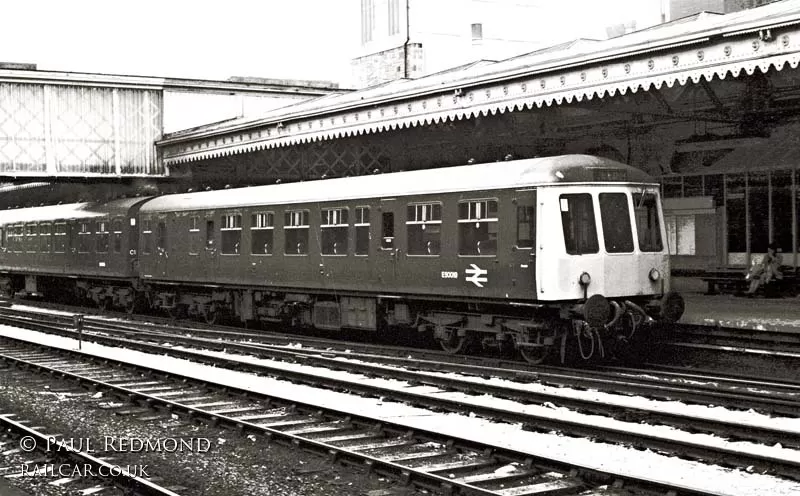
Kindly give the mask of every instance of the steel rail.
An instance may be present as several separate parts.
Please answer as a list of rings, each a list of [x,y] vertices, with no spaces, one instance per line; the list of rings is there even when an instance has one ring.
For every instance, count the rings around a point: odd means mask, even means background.
[[[552,418],[542,414],[516,412],[486,405],[466,404],[460,401],[419,393],[363,384],[355,380],[347,381],[306,372],[288,370],[275,366],[238,362],[233,364],[229,358],[213,357],[199,353],[168,348],[169,355],[204,363],[264,375],[269,375],[296,382],[338,390],[344,389],[368,396],[388,397],[415,405],[457,412],[468,411],[479,416],[515,423],[522,423],[532,430],[559,431],[575,436],[599,438],[609,442],[625,444],[647,449],[666,451],[698,459],[719,461],[738,466],[754,466],[766,470],[775,470],[791,478],[800,478],[800,461],[758,455],[739,450],[721,447],[713,447],[687,440],[672,439],[654,434],[634,433],[620,428],[586,424],[579,421]],[[166,350],[158,345],[104,336],[94,335],[93,339],[115,346],[122,346],[161,354]],[[51,330],[74,338],[74,332],[46,325]]]
[[[375,377],[389,375],[394,379],[404,380],[414,384],[435,386],[445,390],[455,390],[470,394],[479,393],[525,403],[550,403],[579,411],[623,417],[629,422],[635,417],[653,423],[662,423],[678,427],[690,426],[694,430],[701,429],[737,438],[800,447],[800,432],[788,432],[777,427],[753,425],[714,419],[706,419],[688,414],[662,411],[658,409],[605,403],[594,400],[567,397],[554,392],[536,391],[467,380],[457,377],[440,376],[376,364],[340,360],[327,353],[318,354],[303,350],[267,348],[243,343],[219,342],[211,339],[180,336],[169,336],[180,344],[201,346],[221,351],[233,351],[252,354],[279,360],[289,360],[312,366],[317,366]],[[749,408],[765,408],[795,415],[800,411],[800,402],[773,398],[763,398],[755,402],[752,396],[712,391],[697,393],[688,388],[661,385],[657,385],[659,394],[682,400],[701,400],[707,403],[721,402]],[[619,380],[604,382],[605,388],[618,392],[622,390],[628,392],[652,393],[653,388],[644,388],[637,384]],[[158,336],[163,342],[164,334],[144,331],[144,336]],[[413,362],[414,367],[425,368],[425,363]],[[357,358],[342,353],[341,358],[353,359]],[[484,376],[495,372],[487,369]],[[440,371],[449,367],[439,367]]]
[[[269,333],[250,333],[239,330],[231,331],[225,330],[181,327],[168,331],[154,328],[146,331],[176,339],[176,333],[189,333],[214,337],[219,343],[219,336],[229,336],[237,341],[225,341],[229,347],[242,346],[285,346],[292,342],[326,346],[320,353],[342,353],[343,357],[370,360],[377,359],[417,369],[458,372],[482,376],[501,377],[524,382],[535,380],[545,384],[583,388],[598,388],[653,397],[703,403],[711,400],[738,408],[763,410],[771,413],[793,415],[800,409],[800,402],[775,398],[775,391],[779,389],[791,393],[800,393],[800,382],[793,383],[786,381],[779,383],[766,378],[736,376],[724,377],[715,372],[709,378],[699,375],[697,369],[685,374],[684,379],[692,381],[706,381],[714,385],[692,384],[691,388],[665,383],[665,379],[645,377],[630,378],[634,373],[653,374],[653,370],[643,370],[606,366],[578,370],[549,366],[532,366],[516,361],[482,357],[454,356],[435,351],[370,345],[363,345],[312,337]],[[102,331],[116,330],[130,335],[144,333],[143,325],[123,324],[100,318],[87,318],[87,328],[95,328]],[[724,382],[729,389],[768,388],[769,392],[752,391],[730,393],[719,390]],[[41,313],[42,317],[69,325],[70,317]],[[8,311],[2,312],[25,316],[25,311]],[[347,348],[347,352],[331,350],[331,346]],[[673,371],[667,375],[677,379],[681,378]],[[361,352],[351,352],[353,347],[364,350]],[[184,334],[183,339],[192,339]],[[380,350],[380,355],[371,352]]]
[[[36,440],[36,448],[62,459],[68,460],[73,464],[83,467],[91,467],[93,477],[105,480],[116,487],[126,491],[135,491],[131,494],[146,496],[180,496],[179,494],[143,478],[124,470],[89,453],[76,449],[69,444],[62,441],[56,440],[49,436],[10,418],[11,414],[0,414],[0,424],[5,429],[18,433],[22,436],[30,436]],[[52,447],[55,449],[48,450],[41,447]]]
[[[223,425],[235,428],[243,433],[257,433],[271,440],[280,440],[285,444],[304,448],[342,462],[363,465],[379,474],[392,475],[405,482],[451,494],[499,495],[505,492],[486,489],[423,470],[298,435],[184,404],[128,387],[121,386],[55,367],[16,357],[8,352],[1,352],[0,359],[25,369],[31,369],[73,380],[93,389],[109,391],[116,396],[154,408],[159,407],[173,413],[182,413],[193,419],[203,419],[213,425]],[[719,496],[719,493],[692,488],[680,484],[674,485],[659,479],[649,479],[606,471],[496,446],[489,446],[466,439],[458,439],[425,429],[410,428],[406,425],[326,408],[322,412],[317,405],[284,400],[307,411],[317,412],[320,417],[333,416],[375,429],[438,442],[451,448],[457,447],[481,453],[483,457],[496,459],[503,463],[515,461],[527,467],[534,465],[566,474],[568,478],[583,481],[580,486],[584,488],[612,483],[615,487],[649,491],[678,491],[683,496]],[[257,398],[271,402],[275,397],[197,379],[179,374],[169,373],[100,357],[82,351],[57,349],[57,354],[78,358],[82,361],[106,364],[116,372],[120,367],[150,374],[154,377],[173,378],[243,398]],[[12,342],[22,350],[27,349],[54,351],[44,345],[3,337],[7,341]]]

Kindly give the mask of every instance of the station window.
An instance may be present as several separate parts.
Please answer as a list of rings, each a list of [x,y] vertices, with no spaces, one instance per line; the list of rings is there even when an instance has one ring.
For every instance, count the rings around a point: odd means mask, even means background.
[[[144,219],[146,220],[142,220],[142,255],[148,255],[153,253],[153,237],[151,221],[148,219]]]
[[[91,250],[92,242],[92,231],[89,222],[81,222],[79,226],[78,239],[78,253],[89,253]]]
[[[189,255],[198,255],[201,247],[200,218],[196,216],[189,217],[188,242]]]
[[[369,207],[356,207],[354,224],[355,228],[355,255],[364,256],[369,254],[370,226],[370,211]]]
[[[607,253],[629,253],[633,252],[633,240],[628,199],[627,193],[599,193],[599,200],[605,248]]]
[[[349,211],[345,208],[335,208],[333,209],[322,209],[321,213],[322,215],[320,227],[321,229],[321,251],[322,255],[346,255],[348,251],[348,217]]]
[[[559,197],[562,225],[566,251],[568,254],[575,255],[597,253],[599,249],[592,195],[585,193],[579,194],[563,194]]]
[[[239,254],[242,234],[242,216],[239,214],[227,214],[222,216],[221,221],[221,254],[234,255]]]
[[[535,233],[535,206],[526,205],[517,207],[517,237],[516,246],[520,249],[532,249],[534,245]]]
[[[497,206],[497,200],[479,200],[475,201],[465,201],[459,203],[459,255],[494,256],[497,252],[497,233],[498,229]]]
[[[290,255],[304,255],[308,253],[309,226],[309,210],[290,210],[285,212],[284,226],[285,234],[285,254]]]
[[[113,252],[117,254],[122,253],[122,239],[123,221],[120,219],[115,219],[112,223],[112,232]]]
[[[97,226],[96,233],[96,253],[107,253],[109,246],[109,225],[108,221],[98,221],[96,225]]]
[[[633,195],[636,225],[638,237],[639,250],[643,252],[659,252],[663,250],[663,244],[659,219],[657,196],[652,193],[647,193],[643,194],[639,193]]]
[[[29,224],[25,226],[25,250],[28,252],[33,253],[37,251],[38,245],[38,226],[34,224]]]
[[[274,247],[274,212],[265,212],[263,213],[253,213],[251,216],[251,254],[256,255],[272,255]]]
[[[67,232],[66,223],[56,223],[54,226],[54,234],[53,251],[56,253],[65,253],[66,249]]]
[[[441,203],[426,203],[424,204],[414,204],[408,205],[407,210],[408,255],[439,255],[441,247]]]
[[[43,253],[48,253],[51,251],[52,241],[52,224],[40,224],[39,229],[39,251]]]

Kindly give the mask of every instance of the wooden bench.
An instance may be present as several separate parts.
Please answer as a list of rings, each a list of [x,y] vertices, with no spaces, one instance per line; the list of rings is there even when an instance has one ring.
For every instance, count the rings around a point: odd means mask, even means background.
[[[745,269],[727,268],[716,268],[704,272],[700,279],[708,284],[707,294],[711,295],[723,293],[742,293],[748,290],[750,286],[750,280],[746,279],[746,273]],[[796,268],[789,266],[781,266],[781,272],[783,277],[758,287],[757,293],[770,297],[779,297],[789,294],[793,296],[797,293],[798,282],[800,282]]]

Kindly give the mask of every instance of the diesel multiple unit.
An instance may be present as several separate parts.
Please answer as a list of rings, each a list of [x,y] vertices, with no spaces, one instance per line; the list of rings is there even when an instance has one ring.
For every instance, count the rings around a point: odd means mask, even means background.
[[[658,185],[639,169],[602,158],[574,155],[389,174],[121,200],[0,211],[0,287],[6,292],[80,297],[103,307],[164,310],[177,317],[200,317],[212,323],[221,317],[318,328],[346,334],[350,330],[429,333],[445,350],[455,353],[482,347],[516,348],[530,362],[539,362],[553,352],[589,359],[630,341],[653,321],[678,321],[683,311],[683,299],[669,288],[669,259]]]

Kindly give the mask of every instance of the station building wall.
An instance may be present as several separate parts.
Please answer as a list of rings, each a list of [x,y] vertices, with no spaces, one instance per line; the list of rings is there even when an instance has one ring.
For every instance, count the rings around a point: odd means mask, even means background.
[[[798,267],[800,248],[800,149],[800,122],[774,129],[769,138],[737,141],[736,147],[711,150],[696,153],[694,159],[681,164],[673,164],[673,170],[660,176],[665,200],[665,214],[671,250],[676,256],[674,267],[681,269],[703,269],[713,265],[744,267],[762,258],[770,242],[776,242],[781,249],[784,264]]]

